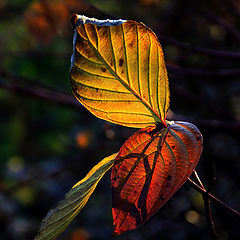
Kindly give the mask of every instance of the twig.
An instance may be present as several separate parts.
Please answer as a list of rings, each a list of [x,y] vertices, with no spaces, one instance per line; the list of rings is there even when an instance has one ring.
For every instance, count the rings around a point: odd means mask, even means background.
[[[218,239],[217,236],[214,224],[212,217],[210,204],[210,200],[208,195],[204,194],[202,194],[202,196],[204,203],[205,212],[207,224],[211,239],[213,240],[217,240]]]
[[[20,86],[27,86],[28,88],[29,84],[30,84],[34,86],[39,86],[45,88],[43,89],[51,90],[55,92],[61,93],[65,94],[65,92],[60,88],[53,87],[42,83],[43,82],[35,79],[33,81],[33,79],[21,76],[13,72],[3,71],[5,70],[0,70],[0,76],[12,80],[10,81],[16,83]]]
[[[195,177],[202,188],[205,190],[205,188],[202,183],[195,169],[193,172]]]
[[[187,68],[173,65],[168,63],[169,64],[166,64],[169,71],[171,74],[171,72],[179,74],[186,76],[205,77],[227,77],[240,76],[240,69],[231,69],[211,70],[207,70],[196,68]]]
[[[201,193],[204,202],[204,206],[206,219],[207,224],[211,239],[213,240],[217,240],[217,236],[211,211],[210,200],[208,194],[205,194]],[[199,177],[196,171],[194,169],[193,174],[194,172],[194,176],[197,180],[201,188],[208,193],[210,192],[208,190],[207,192]]]
[[[218,204],[222,207],[224,208],[236,216],[239,217],[239,221],[240,219],[240,213],[223,202],[202,188],[197,184],[189,178],[188,179],[187,181],[191,187],[200,193],[208,196],[210,200],[211,199],[214,202]]]
[[[215,184],[216,182],[216,176],[215,165],[212,159],[211,160],[211,177],[208,187],[207,191],[209,194]]]
[[[202,127],[207,128],[211,128],[227,130],[240,130],[240,121],[231,121],[215,120],[198,120],[200,121],[196,121],[196,124]]]
[[[210,55],[219,57],[230,58],[240,58],[240,52],[223,51],[214,49],[210,49],[198,46],[194,46],[188,43],[186,43],[170,38],[165,36],[161,34],[157,34],[157,36],[161,43],[164,43],[173,45],[177,47],[189,50],[194,53],[195,52],[197,52],[201,54]]]
[[[72,96],[44,88],[39,86],[28,86],[28,88],[23,87],[15,83],[11,82],[12,83],[1,81],[0,79],[0,88],[2,88],[15,93],[25,95],[32,97],[41,99],[54,103],[59,104],[75,109],[80,109],[84,111],[84,109],[81,104],[76,101]]]
[[[179,115],[179,116],[174,114],[174,117],[171,117],[170,120],[177,121],[186,121],[194,123],[197,126],[202,129],[220,129],[223,131],[228,131],[230,130],[235,131],[240,130],[240,121],[235,121],[217,120],[210,120],[212,119],[204,120],[197,120],[193,118],[187,118]]]

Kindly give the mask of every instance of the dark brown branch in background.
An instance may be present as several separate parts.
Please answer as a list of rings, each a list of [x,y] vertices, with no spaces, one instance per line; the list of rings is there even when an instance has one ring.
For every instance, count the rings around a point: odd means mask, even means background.
[[[214,49],[210,49],[198,46],[194,46],[188,43],[186,43],[170,38],[165,36],[161,34],[157,34],[157,36],[161,43],[164,43],[173,45],[179,48],[187,49],[193,53],[197,53],[196,52],[201,54],[210,55],[218,57],[231,58],[240,58],[240,52],[223,51]]]
[[[208,70],[196,68],[188,68],[172,65],[174,64],[166,64],[169,71],[170,72],[180,74],[186,76],[205,77],[227,77],[240,76],[240,69],[226,69]]]
[[[49,102],[60,104],[77,110],[81,109],[81,111],[86,111],[82,106],[82,105],[75,100],[75,98],[69,95],[51,90],[48,89],[40,86],[30,86],[30,84],[27,88],[19,85],[19,84],[11,82],[8,82],[0,80],[0,88],[22,95],[30,96],[36,98],[37,98],[48,101]]]
[[[60,93],[46,89],[42,87],[32,86],[28,86],[28,88],[25,88],[15,83],[11,83],[0,81],[0,88],[6,89],[6,90],[20,94],[26,95],[42,99],[52,102],[65,105],[72,108],[79,108],[82,106],[74,100],[74,98],[69,95]]]
[[[221,129],[222,130],[240,130],[240,121],[233,121],[215,120],[197,120],[199,121],[195,121],[196,125],[197,125],[203,128]]]
[[[44,89],[51,90],[58,93],[62,93],[65,94],[65,92],[60,88],[50,86],[42,83],[43,82],[35,79],[34,81],[33,79],[21,76],[13,72],[6,71],[2,70],[0,70],[0,76],[4,78],[5,79],[7,79],[14,83],[19,84],[17,85],[27,87],[30,85],[43,87]]]

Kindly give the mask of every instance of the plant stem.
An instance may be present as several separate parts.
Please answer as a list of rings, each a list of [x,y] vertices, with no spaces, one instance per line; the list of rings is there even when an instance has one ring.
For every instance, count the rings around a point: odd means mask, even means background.
[[[211,239],[213,240],[217,240],[218,239],[217,236],[215,228],[214,222],[212,218],[210,203],[210,199],[208,195],[202,193],[202,197],[204,202],[204,206],[206,218],[207,224]]]
[[[202,188],[192,180],[189,177],[187,181],[191,187],[200,193],[208,196],[208,198],[212,200],[214,202],[218,204],[222,207],[224,208],[236,216],[240,218],[240,213],[223,202]]]

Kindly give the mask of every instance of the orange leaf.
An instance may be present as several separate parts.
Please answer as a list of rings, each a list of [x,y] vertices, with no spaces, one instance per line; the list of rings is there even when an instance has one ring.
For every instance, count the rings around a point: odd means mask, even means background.
[[[71,83],[73,92],[77,99],[90,111],[96,116],[102,119],[125,126],[141,128],[161,122],[165,123],[166,113],[169,107],[169,87],[167,73],[162,50],[155,34],[147,27],[144,24],[126,20],[99,20],[79,15],[74,15],[72,20],[75,26],[74,43],[71,68]]]
[[[113,204],[114,234],[119,235],[127,231],[132,230],[140,226],[148,220],[152,215],[156,213],[161,206],[175,193],[191,174],[195,167],[198,161],[202,151],[202,136],[198,129],[192,124],[185,122],[168,122],[167,128],[158,129],[159,125],[155,127],[147,127],[138,131],[127,140],[120,150],[116,158],[114,166],[112,169],[112,186]]]

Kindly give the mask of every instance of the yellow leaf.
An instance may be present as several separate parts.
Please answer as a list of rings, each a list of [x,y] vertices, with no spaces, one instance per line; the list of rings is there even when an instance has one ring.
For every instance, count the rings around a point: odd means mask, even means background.
[[[167,73],[162,50],[155,34],[147,27],[142,23],[138,23],[134,21],[116,20],[99,20],[75,14],[73,20],[75,26],[74,45],[71,68],[71,83],[73,92],[79,101],[90,111],[99,118],[118,124],[130,127],[136,127],[141,128],[161,122],[166,126],[165,120],[167,111],[169,107],[169,89]]]
[[[62,233],[71,222],[79,213],[83,208],[87,202],[89,198],[95,189],[98,183],[103,176],[112,166],[115,158],[117,154],[114,154],[105,158],[95,166],[91,170],[86,176],[85,178],[80,181],[75,185],[73,187],[66,195],[64,200],[59,203],[56,208],[50,210],[46,217],[42,221],[40,229],[37,235],[34,240],[52,240],[56,239],[58,235]]]

